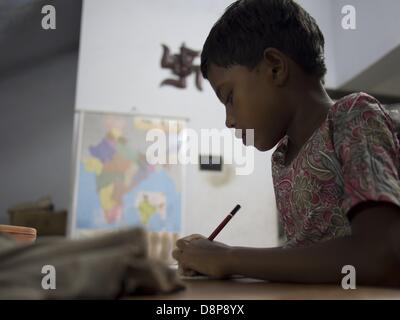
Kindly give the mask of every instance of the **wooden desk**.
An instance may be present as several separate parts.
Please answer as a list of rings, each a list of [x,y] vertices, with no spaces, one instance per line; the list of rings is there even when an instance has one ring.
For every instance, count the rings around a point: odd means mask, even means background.
[[[195,279],[190,279],[183,280],[186,286],[186,290],[175,293],[164,295],[131,297],[134,299],[186,300],[190,299],[197,300],[214,300],[218,299],[225,300],[268,300],[289,299],[293,300],[304,299],[326,299],[330,300],[335,299],[381,299],[400,300],[400,289],[369,287],[358,287],[354,290],[345,290],[337,285],[312,285],[272,283],[251,279],[241,278],[243,279],[225,280]]]

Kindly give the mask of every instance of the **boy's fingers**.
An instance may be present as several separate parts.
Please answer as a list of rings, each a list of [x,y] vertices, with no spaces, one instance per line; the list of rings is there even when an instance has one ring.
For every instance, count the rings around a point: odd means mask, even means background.
[[[204,239],[205,237],[201,235],[197,234],[193,234],[177,240],[176,244],[178,248],[182,250],[187,244],[194,240],[200,239]]]
[[[192,235],[191,235],[187,237],[183,238],[186,239],[188,241],[196,240],[200,239],[204,239],[205,237],[199,234],[194,234]]]
[[[179,261],[182,253],[181,250],[177,249],[174,249],[172,253],[173,258],[178,261]]]
[[[192,277],[198,274],[197,273],[197,272],[193,270],[189,269],[185,269],[183,273],[184,276]]]
[[[183,238],[178,240],[177,239],[176,245],[178,249],[183,250],[184,248],[190,241],[185,240],[185,238]]]
[[[192,277],[190,276],[194,276],[199,273],[197,273],[197,272],[191,269],[181,265],[179,265],[178,272],[180,275],[185,276]]]

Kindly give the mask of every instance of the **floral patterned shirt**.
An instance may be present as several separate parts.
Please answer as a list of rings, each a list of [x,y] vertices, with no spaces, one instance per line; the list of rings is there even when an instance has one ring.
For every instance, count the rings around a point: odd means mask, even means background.
[[[339,100],[331,107],[325,120],[306,142],[290,164],[285,166],[285,153],[287,149],[288,136],[284,137],[278,144],[272,156],[272,174],[279,217],[287,241],[284,247],[304,246],[351,234],[350,223],[347,214],[351,208],[360,203],[369,200],[390,202],[400,206],[400,146],[393,121],[377,100],[365,93],[354,93]]]

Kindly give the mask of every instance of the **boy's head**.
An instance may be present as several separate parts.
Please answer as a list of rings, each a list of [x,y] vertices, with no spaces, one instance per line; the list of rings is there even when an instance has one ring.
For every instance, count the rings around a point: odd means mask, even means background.
[[[287,107],[285,98],[293,87],[293,83],[307,79],[323,80],[326,70],[324,59],[324,38],[314,19],[303,9],[292,0],[239,0],[230,5],[211,30],[204,45],[201,56],[201,70],[204,78],[208,79],[219,98],[225,106],[227,115],[226,126],[240,129],[255,129],[254,144],[260,150],[269,150],[284,136],[292,113]]]

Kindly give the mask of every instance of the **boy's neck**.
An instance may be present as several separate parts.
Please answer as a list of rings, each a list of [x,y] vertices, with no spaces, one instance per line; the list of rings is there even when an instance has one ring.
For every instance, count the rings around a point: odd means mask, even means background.
[[[311,85],[306,84],[297,90],[297,94],[291,95],[289,103],[294,107],[294,113],[287,130],[286,133],[289,137],[290,145],[292,152],[298,151],[314,132],[314,131],[318,129],[325,120],[329,109],[334,103],[329,96],[320,81]]]

